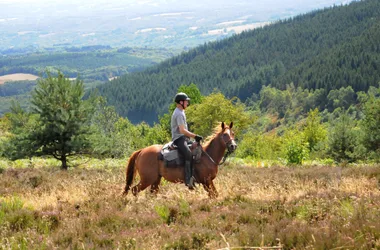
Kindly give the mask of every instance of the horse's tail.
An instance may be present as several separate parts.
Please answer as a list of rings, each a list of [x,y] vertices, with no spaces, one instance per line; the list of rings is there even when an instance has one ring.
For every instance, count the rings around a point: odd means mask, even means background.
[[[135,172],[135,163],[136,159],[140,153],[141,152],[141,148],[140,150],[134,152],[131,156],[129,160],[128,165],[126,171],[126,185],[124,190],[123,195],[127,195],[133,181]]]

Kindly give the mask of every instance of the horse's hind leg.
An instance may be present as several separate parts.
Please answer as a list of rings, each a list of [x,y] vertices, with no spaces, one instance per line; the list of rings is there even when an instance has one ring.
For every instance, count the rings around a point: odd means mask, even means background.
[[[132,192],[135,197],[139,192],[140,192],[147,188],[150,184],[145,182],[140,181],[139,183],[132,188]]]
[[[158,178],[151,186],[150,192],[155,195],[158,193],[159,189],[160,182],[162,177],[160,175]]]

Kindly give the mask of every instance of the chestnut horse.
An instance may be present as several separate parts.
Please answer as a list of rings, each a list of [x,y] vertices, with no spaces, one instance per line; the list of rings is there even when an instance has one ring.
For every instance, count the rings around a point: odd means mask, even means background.
[[[175,183],[184,183],[184,166],[166,168],[163,161],[158,159],[158,156],[162,148],[162,145],[153,145],[134,152],[131,156],[126,171],[126,184],[123,195],[127,195],[137,171],[140,177],[140,182],[132,188],[132,192],[135,196],[141,191],[151,185],[151,193],[157,194],[160,182],[162,177],[168,181]],[[218,171],[218,166],[224,155],[227,148],[229,154],[236,150],[237,146],[234,140],[234,132],[232,131],[233,123],[227,126],[222,122],[215,132],[205,144],[203,147],[202,155],[199,163],[193,164],[193,174],[196,183],[200,183],[208,193],[210,198],[214,198],[218,196],[217,191],[213,183]]]

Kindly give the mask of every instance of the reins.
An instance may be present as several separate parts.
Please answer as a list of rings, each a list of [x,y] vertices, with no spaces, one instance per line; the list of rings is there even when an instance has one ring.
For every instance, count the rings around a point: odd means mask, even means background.
[[[225,162],[227,158],[231,153],[227,150],[227,151],[224,156],[221,162],[222,163],[217,164],[207,152],[202,148],[202,149],[201,149],[204,154],[209,157],[209,158],[214,164],[219,166],[225,163]]]
[[[220,166],[220,165],[224,164],[227,158],[231,153],[228,149],[228,146],[226,152],[223,157],[221,162],[218,164],[214,161],[210,155],[201,147],[202,152],[207,156],[208,156],[211,161],[216,165]],[[232,142],[232,139],[230,140],[225,144],[228,144],[231,140]]]

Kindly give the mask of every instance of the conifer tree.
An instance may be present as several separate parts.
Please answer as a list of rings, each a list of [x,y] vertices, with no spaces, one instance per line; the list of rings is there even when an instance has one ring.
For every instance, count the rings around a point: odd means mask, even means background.
[[[39,149],[38,145],[36,145],[31,132],[37,130],[40,126],[38,120],[38,115],[29,113],[23,110],[18,102],[12,101],[10,109],[12,109],[10,113],[6,114],[6,116],[9,120],[9,135],[4,142],[3,146],[4,148],[2,154],[6,157],[13,160],[29,157],[34,155],[34,153]]]
[[[371,95],[365,104],[364,108],[364,112],[365,116],[362,123],[363,129],[365,133],[364,138],[364,144],[368,151],[373,152],[379,160],[380,146],[380,97],[373,95]]]
[[[62,162],[61,168],[65,170],[68,168],[67,161],[67,157],[76,154],[85,152],[90,147],[86,136],[89,132],[89,118],[93,112],[91,100],[83,101],[82,99],[84,92],[83,82],[78,79],[72,81],[59,72],[57,77],[54,77],[47,71],[47,78],[39,80],[35,89],[32,94],[32,111],[39,115],[39,121],[40,125],[36,131],[31,131],[31,137],[34,145],[38,145],[40,151],[36,154],[50,155]]]
[[[355,149],[361,145],[359,145],[358,132],[355,126],[355,121],[348,115],[346,111],[341,111],[340,115],[333,123],[331,128],[329,132],[329,153],[335,160],[339,162],[346,161],[350,162],[354,161],[357,156],[355,154]]]

